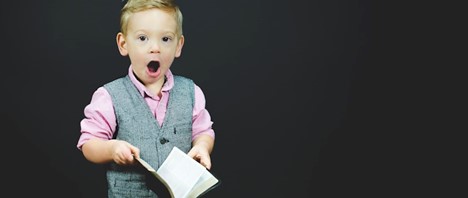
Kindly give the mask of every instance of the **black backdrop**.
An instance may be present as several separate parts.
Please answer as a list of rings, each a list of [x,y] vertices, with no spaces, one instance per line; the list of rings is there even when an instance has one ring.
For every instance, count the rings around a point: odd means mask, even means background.
[[[414,76],[405,58],[421,55],[417,53],[409,54],[423,39],[401,46],[415,25],[406,21],[410,8],[369,1],[216,1],[210,0],[178,1],[186,19],[184,23],[185,45],[181,57],[174,62],[173,72],[193,79],[204,91],[217,134],[215,148],[212,155],[213,171],[224,183],[205,197],[333,197],[398,195],[409,190],[417,195],[413,184],[420,175],[407,176],[403,171],[412,157],[395,160],[402,153],[400,148],[412,142],[413,136],[406,134],[408,124],[422,121],[414,114],[423,108],[407,110],[406,99],[415,94],[404,83]],[[105,179],[101,166],[89,163],[76,148],[83,111],[93,92],[102,84],[125,74],[129,63],[127,58],[119,55],[115,41],[118,26],[120,1],[86,1],[57,0],[53,1],[28,1],[1,3],[2,68],[1,73],[2,177],[7,184],[5,190],[20,196],[41,195],[48,197],[103,197],[105,193]],[[402,141],[393,142],[399,134]],[[437,189],[425,189],[426,193]]]

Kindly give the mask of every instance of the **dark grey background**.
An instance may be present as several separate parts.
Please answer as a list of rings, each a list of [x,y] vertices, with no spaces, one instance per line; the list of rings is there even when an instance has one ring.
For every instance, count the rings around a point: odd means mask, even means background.
[[[450,180],[435,180],[439,170],[418,162],[427,158],[437,159],[419,144],[428,138],[429,131],[447,126],[430,120],[433,112],[447,110],[428,100],[436,96],[434,88],[450,92],[446,87],[431,86],[447,75],[430,75],[438,72],[428,64],[452,63],[432,54],[431,46],[439,43],[434,31],[438,25],[449,29],[452,25],[440,20],[437,9],[427,17],[418,13],[429,13],[425,6],[371,1],[282,1],[271,0],[217,1],[212,0],[178,1],[185,17],[184,30],[186,40],[182,55],[171,67],[174,73],[192,78],[204,91],[217,134],[215,148],[212,155],[213,171],[224,183],[205,197],[374,197],[447,193],[437,183]],[[0,10],[1,24],[2,67],[1,72],[2,178],[7,184],[4,191],[22,196],[69,197],[104,197],[106,192],[104,173],[101,166],[86,161],[76,146],[79,135],[79,123],[94,91],[104,83],[126,74],[129,61],[118,53],[114,37],[118,31],[120,1],[86,1],[56,0],[52,1],[27,1],[2,3]],[[432,148],[444,141],[430,142]],[[430,76],[432,84],[422,83]],[[461,78],[452,77],[454,84]],[[439,6],[424,4],[432,9]]]

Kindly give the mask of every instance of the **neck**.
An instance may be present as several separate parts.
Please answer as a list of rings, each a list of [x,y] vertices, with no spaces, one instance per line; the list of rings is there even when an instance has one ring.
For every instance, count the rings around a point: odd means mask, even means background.
[[[155,82],[150,84],[146,84],[145,86],[151,94],[156,95],[159,97],[161,97],[161,91],[163,86],[167,79],[165,77]]]

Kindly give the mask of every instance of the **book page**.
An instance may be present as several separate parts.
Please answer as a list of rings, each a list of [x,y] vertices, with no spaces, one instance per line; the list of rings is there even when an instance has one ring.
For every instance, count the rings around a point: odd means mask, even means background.
[[[164,179],[160,177],[156,171],[152,166],[142,159],[140,158],[135,158],[136,160],[154,176],[165,185],[171,196],[172,197],[174,197],[174,192],[173,194],[172,190],[168,184]]]
[[[218,183],[218,179],[213,176],[208,170],[205,170],[204,172],[197,183],[194,187],[189,195],[189,197],[197,197],[214,185]]]
[[[178,198],[197,197],[202,194],[208,189],[211,188],[220,181],[212,175],[207,169],[175,146],[167,158],[157,171],[149,164],[141,158],[134,158],[144,167],[165,185],[173,198]]]
[[[175,146],[167,158],[160,167],[157,171],[157,173],[168,185],[173,193],[175,198],[187,197],[189,193],[199,180],[202,176],[206,170],[203,166]]]

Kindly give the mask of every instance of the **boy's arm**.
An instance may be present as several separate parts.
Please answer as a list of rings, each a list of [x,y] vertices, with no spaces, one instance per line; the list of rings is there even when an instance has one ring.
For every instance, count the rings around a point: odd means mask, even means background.
[[[81,134],[77,146],[83,153],[83,154],[88,161],[101,164],[113,161],[122,165],[133,163],[133,158],[132,154],[137,157],[139,157],[139,150],[135,147],[124,141],[111,139],[114,133],[116,126],[117,125],[111,97],[104,87],[100,87],[94,92],[90,103],[86,106],[84,111],[85,117],[80,123],[81,129]]]
[[[82,151],[86,159],[92,162],[100,164],[111,162],[113,161],[118,164],[123,165],[134,164],[134,156],[139,157],[139,149],[125,141],[112,139],[113,140],[104,140],[96,138],[93,138],[84,143],[82,147]]]
[[[210,155],[213,149],[214,145],[214,139],[212,136],[205,134],[201,134],[194,139],[192,143],[192,148],[189,152],[188,155],[198,161],[209,170],[211,167],[211,162]]]
[[[210,155],[213,149],[214,145],[214,141],[215,135],[212,126],[211,116],[205,108],[206,101],[203,92],[199,86],[195,85],[195,102],[193,111],[192,138],[193,136],[192,144],[192,148],[189,152],[188,155],[193,158],[199,162],[208,169],[212,168],[211,167],[211,162]]]

